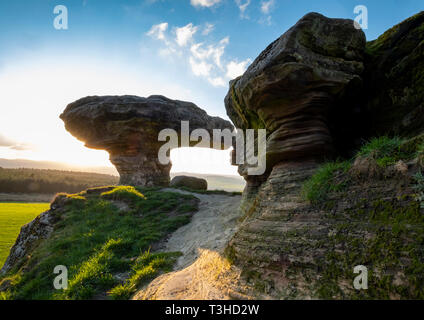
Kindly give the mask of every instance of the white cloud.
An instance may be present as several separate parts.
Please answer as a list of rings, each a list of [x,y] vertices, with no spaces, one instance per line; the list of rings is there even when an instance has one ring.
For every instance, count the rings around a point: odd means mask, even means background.
[[[227,71],[226,76],[230,79],[234,79],[243,74],[246,70],[248,66],[252,61],[250,59],[246,59],[246,60],[240,62],[234,61],[229,62],[227,65]]]
[[[177,42],[179,46],[183,47],[187,45],[192,39],[198,28],[192,25],[194,24],[190,23],[185,26],[180,28],[176,28],[176,42]]]
[[[16,141],[12,139],[10,139],[4,136],[0,133],[0,147],[4,147],[19,151],[25,150],[29,150],[32,148],[29,144],[25,143],[21,143]]]
[[[262,1],[261,4],[261,9],[262,13],[267,14],[269,14],[274,7],[275,5],[275,0],[270,0],[266,1]]]
[[[246,14],[246,10],[249,5],[250,5],[251,1],[252,0],[244,0],[246,1],[240,0],[235,0],[236,4],[238,7],[240,11],[240,17],[243,18],[248,18],[248,16]]]
[[[191,0],[191,5],[195,6],[196,7],[211,7],[221,2],[221,0]]]
[[[222,68],[221,60],[223,55],[225,51],[225,47],[229,44],[229,37],[222,39],[217,45],[210,45],[206,47],[208,48],[203,48],[203,43],[197,43],[193,45],[190,50],[193,57],[199,60],[212,60],[217,67]]]
[[[214,25],[210,23],[206,23],[204,28],[202,32],[202,35],[206,35],[205,36],[209,34],[213,31],[215,27]]]
[[[4,136],[3,137],[0,133],[0,147],[9,147],[15,144],[15,142],[8,138]]]
[[[218,87],[223,87],[228,84],[227,83],[224,79],[225,78],[220,77],[217,77],[213,78],[208,78],[208,80],[213,86]]]
[[[202,77],[215,87],[224,87],[228,84],[228,80],[232,79],[243,73],[250,62],[250,59],[240,62],[237,60],[230,60],[225,58],[225,51],[230,42],[229,37],[226,37],[217,42],[207,43],[206,39],[202,42],[197,42],[194,37],[198,38],[197,31],[201,28],[190,23],[183,27],[178,27],[173,29],[176,36],[175,41],[170,41],[165,33],[168,28],[168,23],[162,23],[164,24],[154,25],[148,33],[148,35],[163,42],[163,47],[158,49],[158,54],[162,57],[174,62],[180,61],[186,57],[185,63],[187,63],[193,74],[198,77]],[[201,34],[205,38],[214,28],[213,24],[206,23]],[[178,60],[173,58],[178,56]]]
[[[153,38],[160,40],[165,40],[165,36],[164,34],[165,32],[168,28],[168,23],[164,22],[165,23],[162,23],[155,25],[152,26],[149,32],[147,32],[147,35]]]
[[[159,51],[159,55],[163,57],[171,57],[171,58],[175,56],[180,56],[180,52],[173,47],[172,47],[170,43],[167,42],[167,46],[165,48],[161,48]]]
[[[193,73],[197,76],[203,76],[207,77],[210,75],[211,69],[214,67],[211,65],[204,61],[197,61],[192,57],[190,57],[189,60]]]

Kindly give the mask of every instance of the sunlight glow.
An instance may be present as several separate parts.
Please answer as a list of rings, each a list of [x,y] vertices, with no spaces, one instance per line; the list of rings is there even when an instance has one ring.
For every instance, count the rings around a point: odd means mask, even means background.
[[[237,171],[237,167],[230,165],[230,150],[222,150],[224,151],[201,148],[192,148],[185,148],[173,149],[171,152],[172,167],[171,172],[189,172],[193,173],[233,175],[238,175]]]
[[[142,77],[132,72],[124,72],[122,67],[114,67],[109,63],[98,61],[92,63],[68,62],[47,60],[29,64],[14,64],[0,70],[0,84],[2,100],[1,109],[1,114],[6,115],[0,118],[0,134],[9,140],[15,141],[20,145],[25,146],[25,150],[0,147],[0,158],[58,161],[73,165],[88,166],[112,166],[107,152],[99,150],[92,150],[85,147],[83,142],[79,141],[64,129],[64,125],[59,116],[68,103],[89,95],[113,95],[132,94],[142,96],[147,96],[153,94],[163,94],[175,99],[187,99],[190,93],[176,85],[156,84],[151,81],[141,81]],[[231,166],[229,162],[229,151],[197,150],[174,150],[171,157],[174,161],[173,172],[183,172],[236,174],[236,168]]]

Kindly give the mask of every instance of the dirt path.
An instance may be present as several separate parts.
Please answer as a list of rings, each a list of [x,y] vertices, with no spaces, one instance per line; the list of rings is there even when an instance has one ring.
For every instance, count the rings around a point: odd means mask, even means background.
[[[245,298],[233,290],[239,276],[239,270],[229,264],[227,260],[222,257],[222,253],[227,243],[236,231],[238,215],[237,210],[242,196],[211,195],[193,194],[200,199],[199,210],[193,217],[189,224],[179,229],[173,234],[165,245],[163,251],[172,252],[179,251],[184,254],[178,261],[174,272],[163,275],[157,278],[147,287],[137,293],[133,299],[155,299],[159,300],[178,299],[187,300]],[[166,191],[178,191],[174,189],[166,189]],[[177,192],[189,193],[183,191]]]

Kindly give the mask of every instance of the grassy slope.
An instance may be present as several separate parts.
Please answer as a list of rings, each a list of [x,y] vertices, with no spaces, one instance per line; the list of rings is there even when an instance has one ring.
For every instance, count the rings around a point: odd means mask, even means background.
[[[410,160],[416,157],[421,158],[424,153],[424,136],[409,140],[405,140],[398,137],[391,137],[383,136],[374,138],[363,145],[355,157],[366,157],[372,159],[380,168],[384,168],[390,165],[393,165],[400,160]],[[325,201],[328,193],[342,190],[349,183],[349,179],[337,181],[339,177],[346,173],[352,166],[354,159],[349,160],[324,163],[317,171],[315,175],[305,182],[302,192],[304,198],[312,203],[317,203]]]
[[[378,188],[379,180],[362,182],[353,181],[348,172],[352,165],[352,161],[325,163],[304,185],[302,196],[312,204],[332,212],[328,215],[334,230],[334,237],[327,239],[317,239],[333,246],[338,250],[329,250],[325,258],[321,283],[318,293],[321,298],[330,299],[337,297],[360,299],[391,299],[395,298],[424,299],[424,255],[423,251],[424,235],[424,216],[422,212],[424,205],[424,176],[421,171],[415,175],[411,186],[400,188],[401,195],[395,196],[396,188],[389,189],[389,194],[377,193],[385,187]],[[358,152],[357,157],[366,157],[373,160],[379,168],[384,169],[402,159],[406,161],[423,155],[423,143],[421,139],[403,140],[398,138],[381,137],[370,140]],[[369,290],[352,292],[350,296],[345,297],[340,289],[340,279],[352,279],[352,266],[363,264],[369,266]],[[331,211],[338,201],[344,201],[355,205],[341,213]],[[385,177],[380,183],[382,185],[396,183],[393,179],[387,182]],[[403,275],[393,274],[394,270],[402,270]]]
[[[39,203],[35,204],[27,203],[26,204],[20,203],[0,203],[0,269],[9,254],[10,249],[13,245],[19,233],[21,227],[32,220],[41,213],[49,209],[49,204],[45,203]]]
[[[89,195],[83,192],[77,195],[65,196],[68,200],[51,237],[40,244],[26,264],[30,271],[24,273],[20,270],[12,270],[7,276],[0,280],[0,284],[11,281],[12,285],[8,290],[0,294],[0,298],[15,299],[81,299],[104,298],[127,299],[142,284],[151,279],[159,273],[169,271],[180,253],[150,253],[151,247],[165,239],[167,235],[190,221],[191,216],[197,209],[197,200],[194,196],[168,192],[160,192],[154,189],[137,190],[132,187],[117,187],[110,192]],[[67,266],[69,273],[69,283],[68,290],[60,291],[52,289],[55,276],[52,271],[57,264]],[[119,280],[119,275],[125,275],[126,281]]]

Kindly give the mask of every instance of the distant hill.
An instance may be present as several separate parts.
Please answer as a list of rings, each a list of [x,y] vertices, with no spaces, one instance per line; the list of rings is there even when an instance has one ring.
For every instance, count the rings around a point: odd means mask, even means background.
[[[4,159],[0,158],[0,167],[7,168],[22,168],[45,169],[69,171],[87,172],[105,174],[118,176],[117,170],[113,167],[109,167],[103,166],[95,167],[71,165],[59,162],[47,161],[38,161],[22,159]]]
[[[34,169],[24,168],[12,169],[0,168],[0,193],[21,193],[50,194],[62,192],[72,193],[76,193],[91,187],[95,187],[109,185],[116,185],[119,179],[117,176],[107,175],[95,173],[79,172],[44,169]]]
[[[86,167],[66,164],[64,163],[49,161],[37,161],[22,159],[4,159],[0,158],[0,167],[7,169],[11,169],[24,168],[33,169],[54,170],[90,173],[94,173],[118,176],[116,169],[112,167]],[[243,191],[245,184],[243,177],[232,175],[203,174],[182,172],[180,173],[171,173],[171,178],[180,175],[185,175],[197,177],[205,179],[208,181],[208,190],[223,190],[231,192],[236,191]],[[112,177],[108,177],[105,181],[116,180]],[[96,183],[99,179],[95,179]]]

